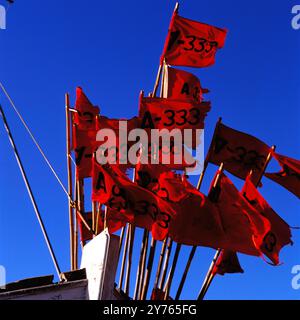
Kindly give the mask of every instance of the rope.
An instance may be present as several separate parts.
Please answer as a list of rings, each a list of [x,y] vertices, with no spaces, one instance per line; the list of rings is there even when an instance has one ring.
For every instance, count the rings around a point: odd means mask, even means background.
[[[71,202],[72,200],[68,192],[63,183],[56,172],[48,159],[31,131],[20,113],[17,108],[12,99],[5,88],[1,82],[0,81],[0,86],[6,97],[10,103],[16,113],[27,131],[29,135],[47,164],[63,190],[69,199]]]

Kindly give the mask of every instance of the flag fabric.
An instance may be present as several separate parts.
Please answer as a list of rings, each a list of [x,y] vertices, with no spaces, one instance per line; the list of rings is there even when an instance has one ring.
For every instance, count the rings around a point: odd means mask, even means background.
[[[268,178],[276,182],[284,187],[299,198],[300,198],[300,161],[295,159],[284,156],[274,152],[273,156],[279,163],[282,169],[280,172],[274,173],[265,173],[264,175]]]
[[[101,166],[95,161],[93,161],[93,186],[92,197],[93,201],[98,201],[106,205],[110,208],[119,211],[123,214],[127,215],[129,219],[132,219],[132,223],[138,227],[145,228],[151,231],[153,237],[157,240],[161,240],[165,238],[168,233],[169,224],[175,214],[175,211],[171,204],[153,194],[153,193],[141,187],[129,180],[127,176],[116,166]]]
[[[93,154],[96,150],[96,144],[95,146],[96,138],[96,130],[87,130],[79,128],[76,124],[73,127],[73,149],[75,153],[76,175],[77,179],[82,179],[87,177],[91,177],[92,173],[92,160]]]
[[[139,127],[139,121],[137,117],[134,117],[130,119],[111,119],[104,116],[98,116],[93,125],[93,127],[88,129],[87,125],[80,125],[79,122],[73,124],[72,147],[75,153],[76,171],[76,175],[78,179],[88,178],[92,176],[92,159],[93,155],[97,150],[97,156],[107,160],[110,163],[115,160],[115,164],[119,164],[124,170],[132,166],[127,160],[127,147],[126,143],[127,139],[127,132],[123,131],[123,128],[119,129],[119,122],[121,121],[126,122],[128,132],[131,130]],[[114,132],[115,138],[114,140],[97,141],[97,132],[101,129],[110,129]],[[120,143],[120,137],[121,133],[126,140],[124,143]],[[131,145],[129,142],[128,147]]]
[[[163,97],[166,98],[181,100],[189,100],[193,101],[197,103],[203,101],[203,93],[209,92],[208,90],[201,87],[200,80],[196,76],[189,72],[169,67],[169,66],[165,65],[165,72],[163,86]]]
[[[135,171],[136,169],[136,181],[138,185],[144,188],[153,192],[157,191],[159,187],[159,178],[162,173],[170,171],[166,165],[158,164],[143,163],[139,161],[136,166]]]
[[[77,125],[80,129],[88,130],[91,129],[95,129],[96,114],[97,115],[98,115],[100,111],[99,107],[93,105],[89,100],[83,91],[82,88],[78,87],[76,89],[76,95],[75,108],[77,111],[74,115],[73,123]]]
[[[264,168],[268,155],[271,150],[269,146],[255,137],[228,127],[221,123],[218,123],[216,127],[213,139],[211,143],[207,158],[209,162],[217,165],[224,164],[224,169],[236,176],[244,180],[252,169],[253,172],[252,176],[254,180],[258,180]]]
[[[108,208],[106,216],[106,223],[108,230],[109,233],[111,234],[116,232],[120,229],[125,226],[127,222],[131,222],[130,221],[126,216],[119,213],[118,211],[114,210]],[[78,222],[80,233],[80,237],[82,242],[84,243],[87,241],[91,240],[93,237],[93,233],[90,231],[88,229],[81,220],[82,219],[78,218]],[[96,229],[100,232],[104,230],[104,210],[101,210],[101,213],[98,222],[98,229]],[[85,219],[89,226],[92,226],[92,214],[93,213],[89,212],[82,215]]]
[[[279,253],[282,248],[288,244],[292,244],[291,237],[291,231],[289,225],[273,210],[262,196],[248,177],[245,182],[243,189],[242,187],[241,193],[249,203],[253,207],[264,217],[268,220],[271,226],[270,230],[264,237],[260,249],[275,265],[279,265]]]
[[[245,198],[244,198],[225,174],[221,173],[217,187],[210,192],[210,197],[219,210],[223,227],[226,234],[227,244],[225,248],[250,255],[261,256],[262,254],[260,249],[264,242],[264,239],[270,230],[271,226],[269,220],[263,216],[253,207],[249,204]]]
[[[219,275],[223,275],[227,273],[244,273],[244,271],[241,266],[236,252],[230,250],[224,249],[220,254],[212,271],[213,276],[214,275],[219,274]]]
[[[141,119],[141,128],[144,129],[150,128],[151,129],[163,129],[165,128],[170,130],[175,129],[204,129],[204,121],[207,114],[211,108],[210,102],[201,102],[197,103],[190,101],[172,99],[152,97],[140,97],[139,116]]]
[[[216,51],[224,46],[227,32],[226,30],[203,23],[184,18],[180,16],[175,12],[173,15],[170,25],[168,34],[161,59],[161,63],[163,63],[164,59],[167,64],[178,66],[201,67],[207,67],[213,65],[215,61]]]
[[[99,116],[96,127],[97,132],[102,129],[108,129],[112,130],[109,136],[105,135],[105,139],[102,141],[96,141],[98,162],[100,158],[109,163],[114,163],[122,166],[126,168],[130,167],[134,164],[130,164],[128,160],[128,152],[129,148],[133,145],[133,142],[128,141],[128,135],[132,129],[138,129],[140,126],[139,117],[134,117],[130,119],[114,119],[108,118],[104,116]]]
[[[226,246],[226,239],[219,212],[216,206],[204,195],[199,192],[199,195],[192,193],[189,196],[174,204],[177,208],[175,217],[170,221],[169,234],[173,241],[186,245],[211,247],[217,249],[217,248]],[[170,191],[169,194],[173,195]]]

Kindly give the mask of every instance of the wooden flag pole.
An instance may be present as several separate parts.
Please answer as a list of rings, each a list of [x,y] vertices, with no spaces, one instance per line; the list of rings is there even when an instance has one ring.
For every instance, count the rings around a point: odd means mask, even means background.
[[[177,244],[174,256],[173,261],[168,277],[168,279],[165,286],[164,291],[165,295],[164,296],[164,300],[168,300],[169,294],[171,287],[172,282],[174,274],[177,264],[179,255],[181,248],[181,244]]]
[[[197,249],[197,246],[193,246],[190,252],[189,258],[188,260],[183,274],[176,294],[176,298],[174,299],[178,300],[179,299],[184,285],[193,259]],[[209,149],[204,162],[203,169],[202,173],[200,174],[199,179],[197,185],[197,189],[200,191],[204,176],[206,172],[208,166],[210,154],[213,142],[216,136],[218,128],[222,121],[222,118],[220,117],[217,122],[213,135]]]
[[[129,242],[129,223],[127,223],[127,227],[125,237],[125,241],[123,250],[123,254],[122,259],[120,272],[118,288],[120,289],[118,290],[122,290],[123,282],[124,277],[125,265],[127,254]]]
[[[135,235],[135,228],[133,225],[129,225],[129,241],[128,256],[125,281],[124,291],[127,296],[129,296],[129,292],[130,278],[132,262],[132,257],[133,247]]]
[[[152,95],[152,97],[155,97],[158,89],[159,83],[161,77],[162,71],[162,64],[160,64],[158,70],[156,79]]]
[[[139,280],[139,284],[137,294],[137,299],[140,300],[141,298],[142,291],[143,285],[145,279],[146,267],[147,254],[148,250],[149,236],[149,232],[150,231],[146,230],[146,235],[144,244],[144,248],[142,257],[141,270]]]
[[[0,104],[0,114],[2,117],[5,129],[8,135],[9,140],[14,152],[15,157],[16,159],[26,187],[28,193],[35,212],[38,221],[42,232],[52,260],[58,276],[60,280],[64,280],[62,278],[61,271],[59,266],[53,249],[44,224],[38,207],[32,190],[29,182],[18,151],[8,124],[3,110]]]
[[[71,121],[70,116],[70,104],[69,93],[65,94],[65,99],[66,121],[66,141],[67,161],[68,183],[69,206],[69,218],[70,240],[70,252],[71,270],[74,270],[75,253],[74,232],[74,206],[72,202],[73,200],[72,174],[71,153],[71,138],[70,125]]]
[[[147,235],[147,231],[148,230],[144,229],[142,241],[141,247],[139,260],[137,273],[135,287],[134,291],[133,300],[136,300],[138,296],[138,292],[140,284],[140,279],[142,271],[143,256],[144,250]]]
[[[177,291],[175,298],[175,300],[179,300],[184,284],[185,283],[188,272],[193,259],[197,248],[197,246],[193,246],[190,252],[188,260],[183,274],[178,288]]]
[[[157,74],[155,83],[154,88],[152,93],[152,97],[155,97],[157,93],[158,88],[160,79],[162,74],[163,69],[163,65],[160,61],[160,63]],[[173,14],[177,12],[178,12],[179,7],[179,3],[177,2],[175,5],[175,6]]]
[[[218,249],[216,252],[214,257],[209,268],[199,294],[197,300],[203,300],[204,297],[213,279],[213,270],[218,259],[222,251],[222,249]]]
[[[271,160],[274,152],[276,150],[276,146],[274,144],[271,148],[271,149],[267,157],[261,172],[260,176],[258,177],[258,181],[254,182],[256,181],[253,182],[256,187],[257,188],[260,184],[262,178],[267,168],[267,167]]]
[[[162,289],[165,283],[167,272],[169,264],[169,262],[172,250],[173,242],[174,241],[170,238],[168,238],[167,247],[165,257],[164,264],[162,272],[162,275],[158,285],[159,290],[160,289]]]
[[[165,238],[162,245],[160,256],[157,269],[154,285],[154,289],[156,289],[158,287],[158,283],[161,275],[163,263],[164,258],[167,246],[167,239],[169,238]]]
[[[151,242],[149,255],[148,260],[147,267],[145,275],[145,279],[144,284],[142,290],[141,296],[141,300],[145,300],[146,299],[149,285],[150,278],[152,270],[155,252],[157,241],[152,238]]]
[[[125,231],[125,227],[122,227],[120,234],[120,240],[119,244],[118,257],[120,257],[121,250],[123,245]]]

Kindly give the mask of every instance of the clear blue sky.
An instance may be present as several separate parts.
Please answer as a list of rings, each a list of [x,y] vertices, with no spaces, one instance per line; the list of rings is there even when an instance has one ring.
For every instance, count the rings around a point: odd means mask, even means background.
[[[76,85],[82,86],[94,104],[99,104],[104,115],[114,117],[130,117],[136,115],[139,90],[144,89],[146,93],[152,90],[161,53],[175,1],[160,0],[142,1],[17,1],[8,12],[7,30],[0,30],[0,79],[7,88],[58,173],[66,184],[65,125],[64,92],[70,92],[73,103]],[[179,13],[183,16],[229,29],[226,45],[218,54],[215,66],[204,69],[189,69],[201,79],[203,86],[211,90],[212,109],[206,121],[206,146],[207,150],[217,118],[221,115],[225,124],[255,135],[270,145],[276,144],[278,152],[300,159],[299,143],[300,109],[299,47],[300,32],[291,28],[291,8],[297,1],[282,0],[276,1],[254,1],[249,2],[234,0],[188,1],[182,0]],[[45,274],[53,274],[54,270],[3,127],[0,123],[0,264],[6,267],[8,281]],[[48,169],[4,97],[1,93],[0,100],[4,107],[23,160],[62,270],[69,270],[69,244],[67,199]],[[300,230],[293,230],[294,246],[284,248],[281,257],[284,264],[279,267],[271,267],[259,258],[240,255],[240,261],[245,271],[243,275],[228,275],[216,278],[207,295],[207,299],[300,299],[300,292],[291,288],[292,267],[300,263]],[[273,208],[292,226],[300,226],[299,200],[283,188],[264,178],[261,192]],[[195,299],[214,252],[212,249],[198,248],[182,297]],[[171,293],[175,293],[189,248],[182,250]],[[205,193],[216,168],[211,164],[202,189]],[[232,177],[238,187],[242,186],[242,181]],[[273,162],[269,168],[278,169]],[[139,251],[140,242],[134,250]]]

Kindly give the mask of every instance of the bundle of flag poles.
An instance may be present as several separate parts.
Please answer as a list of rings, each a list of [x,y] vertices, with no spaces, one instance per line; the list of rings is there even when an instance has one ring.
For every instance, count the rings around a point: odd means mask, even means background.
[[[68,93],[66,97],[67,150],[71,259],[71,269],[77,269],[79,236],[82,246],[106,228],[112,233],[120,233],[119,262],[119,278],[116,286],[127,298],[140,299],[167,300],[173,298],[169,295],[182,245],[190,246],[191,250],[175,298],[179,299],[191,264],[198,246],[214,248],[216,252],[197,299],[203,299],[215,275],[244,272],[238,260],[237,252],[261,258],[274,265],[280,264],[279,253],[284,246],[292,243],[290,227],[271,207],[257,189],[261,184],[261,178],[265,176],[300,197],[300,161],[275,153],[275,146],[270,146],[255,137],[227,126],[218,119],[197,187],[191,184],[186,173],[190,163],[184,161],[176,162],[174,149],[169,149],[170,162],[166,164],[160,162],[163,150],[159,139],[157,147],[158,151],[157,163],[143,163],[142,158],[145,147],[136,142],[138,157],[137,164],[129,164],[123,159],[125,153],[119,147],[123,134],[119,126],[120,121],[126,121],[128,133],[131,129],[177,129],[181,131],[190,129],[194,132],[204,128],[205,118],[212,105],[202,97],[209,90],[203,88],[198,78],[191,73],[173,67],[176,66],[202,68],[214,65],[217,52],[224,46],[227,30],[181,17],[178,13],[178,3],[173,13],[161,58],[153,91],[147,98],[141,91],[137,116],[130,119],[112,119],[101,114],[100,109],[91,103],[81,88],[77,87],[75,107],[71,109]],[[199,191],[209,163],[219,166],[207,196]],[[133,249],[137,229],[143,229],[142,239],[136,274],[132,275]],[[113,130],[116,139],[113,144],[100,139],[97,134],[101,128]],[[88,177],[92,179],[91,211],[86,210],[85,181]],[[226,171],[243,180],[245,185],[239,191],[226,175]],[[275,159],[283,170],[277,173],[265,173],[271,159]],[[104,164],[98,162],[99,155],[115,154],[117,162]],[[197,144],[193,136],[189,144],[190,149],[195,149]],[[132,276],[135,282],[135,290],[129,290]],[[160,254],[156,251],[158,242],[162,242]],[[128,169],[133,169],[133,176],[128,178]],[[153,287],[150,287],[152,272],[154,276]],[[74,154],[75,171],[74,175],[72,154]],[[156,95],[160,84],[161,88],[159,96]],[[154,265],[155,256],[158,262]]]

